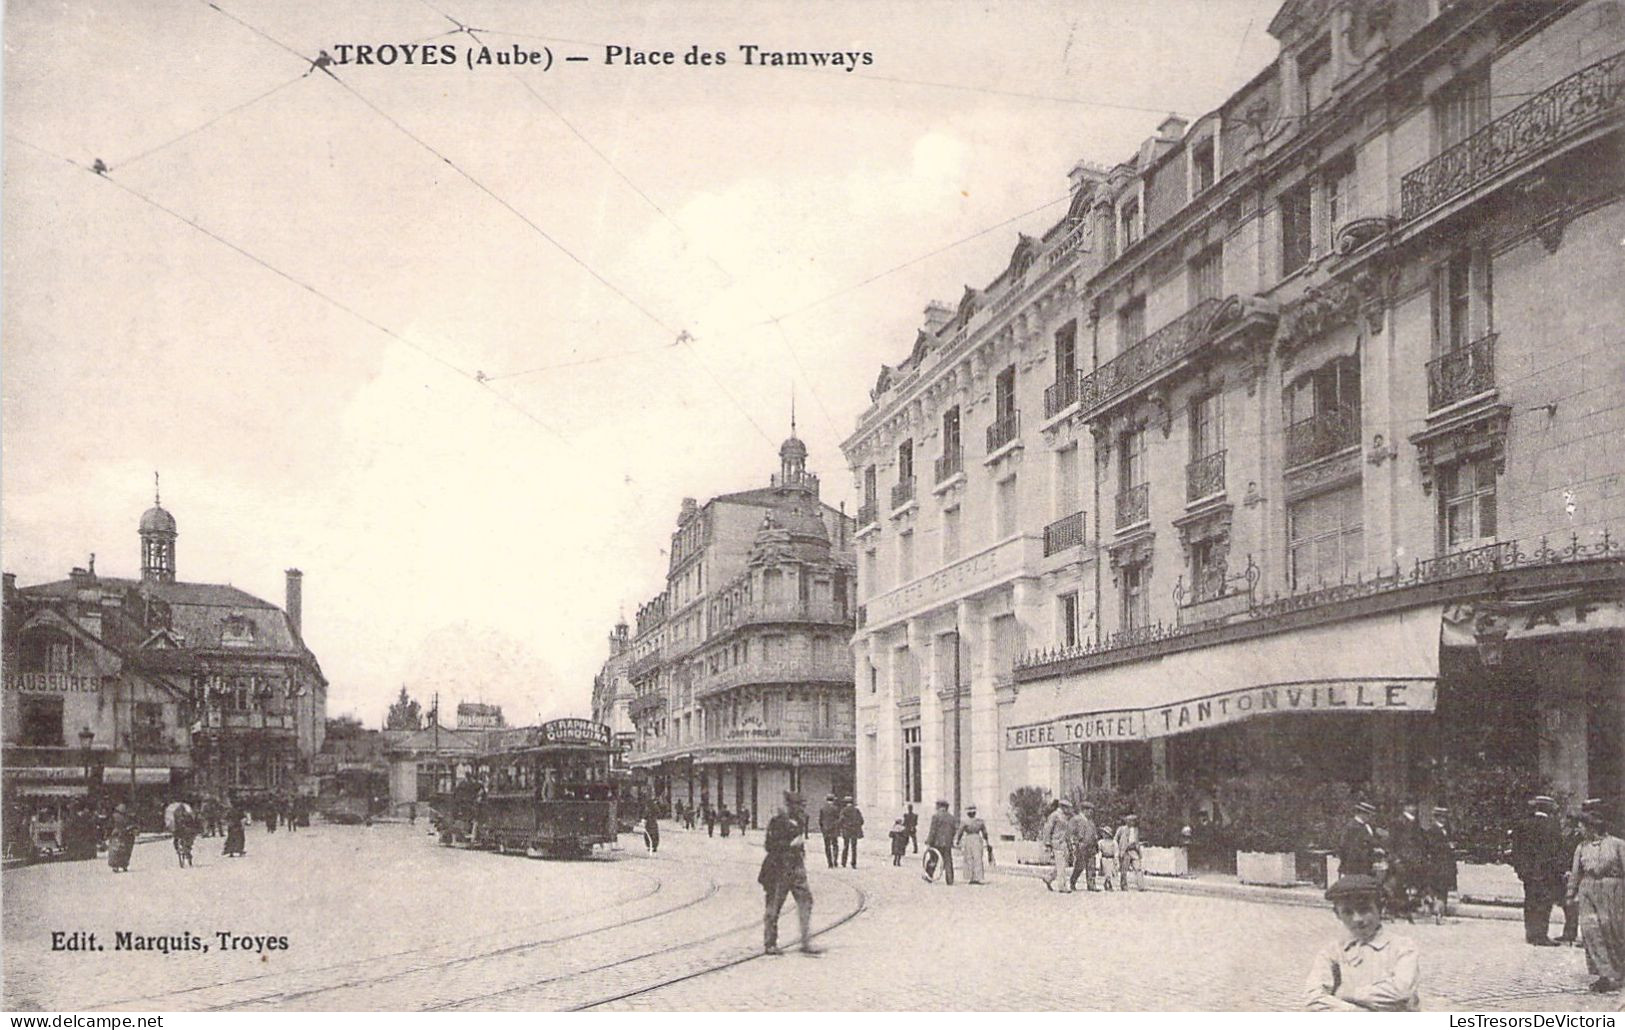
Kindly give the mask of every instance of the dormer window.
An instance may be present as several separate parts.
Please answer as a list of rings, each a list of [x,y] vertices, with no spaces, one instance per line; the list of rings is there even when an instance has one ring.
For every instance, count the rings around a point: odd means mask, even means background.
[[[1199,194],[1212,186],[1216,178],[1216,153],[1215,138],[1211,136],[1197,142],[1190,151],[1192,196]]]
[[[253,623],[245,616],[239,613],[232,613],[222,623],[221,642],[223,646],[252,646],[255,641],[255,633]]]
[[[1301,101],[1301,110],[1306,113],[1315,109],[1330,96],[1332,81],[1332,70],[1330,38],[1325,35],[1307,48],[1298,57],[1298,78]]]
[[[1140,208],[1138,198],[1130,198],[1121,205],[1119,215],[1119,236],[1121,243],[1120,251],[1126,252],[1140,239]]]

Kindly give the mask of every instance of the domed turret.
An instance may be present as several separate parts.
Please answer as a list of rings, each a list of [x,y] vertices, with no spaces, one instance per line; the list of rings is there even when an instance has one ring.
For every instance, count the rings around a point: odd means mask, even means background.
[[[141,542],[141,566],[143,582],[174,582],[176,573],[175,556],[175,542],[178,532],[176,520],[168,511],[162,508],[158,487],[158,475],[155,471],[155,492],[154,505],[141,516],[138,531]]]

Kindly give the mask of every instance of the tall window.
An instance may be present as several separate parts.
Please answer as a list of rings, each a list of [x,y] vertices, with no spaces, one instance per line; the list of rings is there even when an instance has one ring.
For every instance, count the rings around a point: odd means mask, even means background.
[[[1462,74],[1438,93],[1433,103],[1436,151],[1442,151],[1466,139],[1489,122],[1490,96],[1489,70],[1487,64]]]
[[[1289,426],[1335,411],[1357,412],[1360,408],[1360,367],[1358,356],[1344,356],[1301,376],[1289,386],[1286,396],[1286,421]]]
[[[1134,630],[1149,626],[1149,571],[1143,563],[1123,567],[1120,573],[1122,614],[1120,627],[1124,630]]]
[[[1131,297],[1119,308],[1117,317],[1118,325],[1118,349],[1120,354],[1145,337],[1145,296],[1140,294]]]
[[[864,504],[872,508],[876,507],[878,495],[877,482],[877,471],[875,466],[871,465],[864,470]]]
[[[1303,52],[1298,59],[1298,78],[1302,101],[1301,110],[1307,113],[1315,109],[1330,96],[1332,73],[1330,37],[1323,37]]]
[[[1190,569],[1192,588],[1192,601],[1202,601],[1214,599],[1223,594],[1226,570],[1221,555],[1221,541],[1213,538],[1193,542],[1190,548]]]
[[[1120,252],[1125,252],[1135,244],[1140,237],[1140,206],[1137,198],[1129,198],[1121,205],[1119,213],[1119,238],[1121,242]]]
[[[1222,393],[1214,392],[1201,397],[1193,401],[1190,408],[1190,437],[1191,445],[1190,458],[1193,462],[1220,452],[1224,449],[1223,430]]]
[[[1354,155],[1347,154],[1328,164],[1323,173],[1322,180],[1323,216],[1320,237],[1322,250],[1328,251],[1335,249],[1336,233],[1339,227],[1357,215],[1357,194]]]
[[[1190,294],[1190,304],[1194,306],[1204,301],[1221,296],[1222,290],[1223,269],[1222,261],[1223,255],[1222,244],[1216,244],[1205,249],[1190,262],[1189,272]]]
[[[1058,596],[1057,603],[1058,627],[1058,639],[1063,647],[1073,647],[1079,643],[1079,618],[1078,595],[1075,591]]]
[[[1283,276],[1291,274],[1304,265],[1310,257],[1312,241],[1311,209],[1309,183],[1303,183],[1283,193],[1280,198],[1281,238],[1281,271]]]
[[[22,642],[20,660],[22,672],[71,673],[73,669],[73,643],[71,638],[59,632],[50,630],[37,630],[29,634]]]
[[[1054,508],[1057,518],[1079,511],[1079,448],[1074,444],[1055,452]]]
[[[995,385],[995,419],[1002,421],[1013,415],[1016,409],[1015,385],[1016,369],[1014,365],[1010,365],[997,374]]]
[[[872,596],[880,590],[882,585],[879,579],[879,564],[877,558],[877,552],[873,549],[865,550],[863,584],[867,591],[868,596]]]
[[[1497,533],[1496,472],[1494,462],[1486,459],[1466,462],[1441,469],[1439,476],[1439,531],[1441,551],[1453,551],[1467,549],[1494,541]]]
[[[953,561],[959,556],[961,548],[960,533],[960,510],[957,506],[942,510],[942,558],[945,563]]]
[[[998,539],[1003,539],[1015,534],[1018,522],[1017,478],[1013,475],[997,483],[997,520],[995,528]]]
[[[1119,441],[1120,460],[1119,461],[1120,493],[1125,493],[1146,482],[1146,430],[1142,427],[1122,434]]]
[[[915,475],[913,463],[913,451],[912,440],[905,440],[898,446],[898,481],[902,483],[913,479]]]
[[[1358,483],[1310,497],[1288,505],[1289,573],[1293,589],[1309,589],[1319,585],[1344,582],[1358,575],[1363,557],[1362,489]]]
[[[1055,373],[1057,383],[1073,375],[1076,370],[1076,333],[1077,325],[1076,320],[1071,320],[1059,328],[1054,335]]]
[[[943,456],[949,456],[961,454],[961,426],[960,409],[955,406],[950,408],[944,413],[942,423],[943,447]]]
[[[1440,354],[1456,350],[1491,331],[1492,327],[1493,295],[1489,257],[1486,248],[1459,251],[1435,270],[1433,286],[1434,352]]]
[[[922,760],[921,729],[917,727],[903,727],[904,789],[905,802],[922,803],[923,787],[921,782]]]

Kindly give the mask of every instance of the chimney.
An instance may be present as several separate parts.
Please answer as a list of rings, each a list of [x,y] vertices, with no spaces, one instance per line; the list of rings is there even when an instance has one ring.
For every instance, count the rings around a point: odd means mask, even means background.
[[[302,571],[296,568],[290,568],[285,571],[286,581],[286,595],[285,610],[295,638],[302,641]]]
[[[928,303],[924,311],[925,321],[925,328],[928,332],[937,333],[952,317],[954,312],[952,308],[944,302],[933,300]]]
[[[1158,133],[1161,140],[1168,142],[1177,142],[1181,139],[1188,124],[1187,120],[1175,114],[1170,114],[1158,127]]]
[[[14,573],[6,572],[0,578],[3,578],[3,593],[5,601],[11,601],[16,592],[16,577]]]

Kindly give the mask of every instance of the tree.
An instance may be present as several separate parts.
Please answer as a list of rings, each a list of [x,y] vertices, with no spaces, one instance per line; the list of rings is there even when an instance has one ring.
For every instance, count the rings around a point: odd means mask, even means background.
[[[418,730],[422,728],[421,708],[418,702],[410,698],[403,685],[397,700],[388,710],[385,728],[389,730]]]

